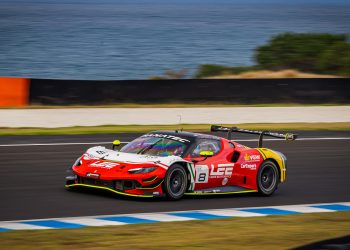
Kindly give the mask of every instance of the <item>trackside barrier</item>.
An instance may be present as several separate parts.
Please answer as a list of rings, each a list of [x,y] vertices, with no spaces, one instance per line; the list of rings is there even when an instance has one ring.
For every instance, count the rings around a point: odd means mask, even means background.
[[[29,97],[29,79],[23,78],[10,78],[0,77],[0,107],[20,107],[28,105]]]
[[[67,80],[34,79],[16,78],[0,78],[0,107],[10,106],[19,107],[29,105],[101,105],[119,103],[136,103],[140,104],[155,103],[200,103],[254,104],[275,103],[326,104],[350,104],[350,78],[319,78],[299,79],[295,78],[289,79],[193,79],[171,80],[131,80],[109,81]]]
[[[30,96],[30,104],[59,105],[94,105],[118,103],[219,103],[242,104],[281,103],[293,103],[312,104],[329,103],[346,104],[350,103],[350,78],[331,78],[309,79],[294,79],[201,79],[167,80],[141,80],[107,81],[65,80],[57,80],[31,79]]]

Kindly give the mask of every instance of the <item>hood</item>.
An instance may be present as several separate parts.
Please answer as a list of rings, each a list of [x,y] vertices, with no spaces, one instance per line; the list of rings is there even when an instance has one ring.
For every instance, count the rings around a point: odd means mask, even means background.
[[[121,162],[130,164],[151,163],[159,164],[159,163],[163,164],[167,167],[178,161],[185,161],[181,157],[177,156],[156,156],[144,155],[129,153],[120,152],[116,151],[100,146],[89,148],[84,156],[91,158],[98,159],[102,159],[108,161],[117,162]]]

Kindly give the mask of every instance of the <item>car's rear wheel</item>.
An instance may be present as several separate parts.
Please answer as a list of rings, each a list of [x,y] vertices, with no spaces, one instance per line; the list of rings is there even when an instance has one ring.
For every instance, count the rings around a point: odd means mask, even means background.
[[[268,196],[274,193],[278,186],[279,180],[279,176],[278,169],[275,163],[271,161],[268,160],[263,163],[260,167],[258,173],[257,180],[259,193],[263,195]]]
[[[169,199],[173,200],[177,200],[181,198],[184,194],[186,190],[188,181],[186,170],[182,166],[178,164],[174,164],[169,168],[167,172],[164,180],[163,187],[164,191]]]

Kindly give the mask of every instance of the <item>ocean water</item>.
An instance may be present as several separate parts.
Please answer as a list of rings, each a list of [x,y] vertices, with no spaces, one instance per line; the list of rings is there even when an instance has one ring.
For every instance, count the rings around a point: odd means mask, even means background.
[[[199,0],[92,0],[82,1],[56,0],[0,0],[0,76],[13,76],[39,78],[68,79],[145,79],[154,75],[161,75],[165,71],[187,69],[189,78],[199,65],[208,63],[237,66],[254,64],[254,49],[268,41],[271,36],[285,32],[321,32],[350,34],[350,1],[295,1],[292,5],[289,1]]]

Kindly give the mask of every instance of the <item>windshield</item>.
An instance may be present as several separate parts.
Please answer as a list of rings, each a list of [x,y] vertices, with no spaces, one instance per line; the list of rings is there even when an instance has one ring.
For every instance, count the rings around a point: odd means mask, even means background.
[[[165,138],[147,137],[141,137],[134,140],[128,144],[123,147],[120,151],[122,152],[139,154],[143,154],[155,156],[172,156],[170,155],[181,156],[185,152],[186,146],[184,143],[170,139]]]

